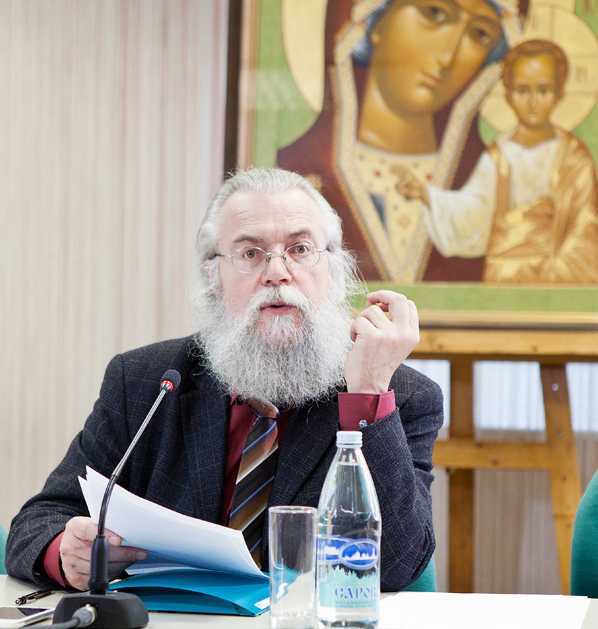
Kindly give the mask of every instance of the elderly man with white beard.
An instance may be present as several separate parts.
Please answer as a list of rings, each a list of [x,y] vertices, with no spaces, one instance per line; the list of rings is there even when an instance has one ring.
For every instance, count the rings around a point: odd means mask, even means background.
[[[223,184],[208,208],[197,238],[199,278],[193,297],[197,333],[191,337],[161,342],[116,356],[108,366],[99,397],[87,422],[39,494],[27,501],[12,523],[7,550],[8,573],[42,584],[86,589],[89,578],[91,545],[97,528],[89,517],[76,480],[88,465],[108,477],[122,456],[154,400],[161,375],[171,367],[183,375],[177,394],[167,397],[131,457],[119,482],[132,492],[184,514],[241,529],[251,552],[267,571],[266,506],[284,504],[317,505],[323,482],[335,451],[336,430],[362,430],[363,451],[374,480],[382,512],[381,582],[383,590],[400,590],[416,578],[430,561],[434,548],[430,492],[433,443],[442,422],[442,395],[437,385],[403,363],[419,340],[417,307],[401,295],[386,289],[367,294],[368,306],[353,319],[349,300],[359,289],[353,257],[343,248],[340,219],[323,197],[300,175],[276,169],[254,169],[236,174]],[[110,532],[110,573],[115,576],[134,560],[145,557],[144,550],[124,546],[119,535]]]

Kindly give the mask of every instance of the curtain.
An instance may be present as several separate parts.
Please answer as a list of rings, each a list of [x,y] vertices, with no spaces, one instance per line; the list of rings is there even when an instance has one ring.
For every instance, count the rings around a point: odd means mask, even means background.
[[[37,492],[93,406],[107,361],[118,352],[164,338],[186,335],[192,330],[188,296],[193,277],[193,242],[203,211],[221,179],[226,65],[227,3],[186,0],[17,0],[0,2],[0,79],[3,83],[0,104],[0,217],[1,232],[0,261],[2,341],[0,363],[3,380],[0,473],[1,482],[0,523],[5,526],[27,497]]]

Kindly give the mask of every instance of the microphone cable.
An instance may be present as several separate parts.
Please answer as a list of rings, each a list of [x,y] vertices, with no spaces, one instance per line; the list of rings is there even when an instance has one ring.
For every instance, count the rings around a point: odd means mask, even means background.
[[[97,616],[96,609],[92,606],[87,604],[76,610],[70,620],[64,622],[47,625],[36,625],[40,629],[71,629],[87,627],[91,625],[95,622]]]

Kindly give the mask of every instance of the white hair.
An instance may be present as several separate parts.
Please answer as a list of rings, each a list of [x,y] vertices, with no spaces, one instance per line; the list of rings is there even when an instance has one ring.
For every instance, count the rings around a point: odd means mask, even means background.
[[[325,399],[344,384],[344,366],[346,354],[351,348],[350,334],[351,314],[347,304],[334,304],[328,300],[316,307],[297,289],[292,286],[281,285],[276,287],[265,287],[254,295],[243,314],[237,317],[229,312],[218,294],[210,295],[205,293],[195,296],[195,320],[197,332],[195,340],[205,365],[225,394],[237,394],[243,399],[253,398],[282,407],[298,407],[311,401]],[[277,317],[266,323],[267,329],[262,329],[258,321],[260,306],[280,299],[295,306],[299,314],[300,323],[287,316]]]
[[[356,274],[354,257],[342,247],[342,234],[340,218],[318,191],[304,178],[295,173],[277,169],[253,169],[238,173],[225,182],[210,203],[197,237],[197,247],[199,258],[199,277],[192,296],[196,329],[195,340],[205,364],[225,392],[247,398],[255,398],[281,406],[297,407],[311,400],[323,399],[344,384],[344,359],[351,346],[350,334],[351,314],[348,296],[361,286]],[[297,189],[302,190],[316,203],[324,218],[330,282],[327,298],[316,306],[294,286],[263,287],[255,293],[243,313],[234,315],[225,306],[220,282],[217,246],[223,226],[223,207],[227,199],[236,192],[252,192],[264,194],[277,194]],[[298,322],[286,316],[273,318],[262,330],[259,315],[261,305],[281,300],[296,307]]]
[[[238,192],[251,192],[267,194],[276,194],[298,189],[303,191],[316,203],[325,220],[326,242],[325,246],[329,254],[332,300],[338,302],[359,291],[361,286],[357,276],[355,257],[343,247],[341,221],[337,213],[309,181],[297,173],[276,168],[253,168],[245,171],[239,171],[224,182],[209,204],[197,234],[196,245],[199,260],[199,289],[213,290],[219,285],[218,268],[218,260],[215,256],[222,224],[222,209],[228,198]]]

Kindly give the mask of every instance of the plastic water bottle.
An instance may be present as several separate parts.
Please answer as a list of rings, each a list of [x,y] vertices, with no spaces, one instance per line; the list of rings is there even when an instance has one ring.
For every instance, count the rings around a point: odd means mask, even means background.
[[[317,568],[317,598],[319,627],[370,628],[377,626],[379,615],[380,585],[380,551],[381,519],[378,499],[370,473],[361,450],[362,433],[357,431],[338,431],[337,436],[337,452],[325,480],[318,507]]]

